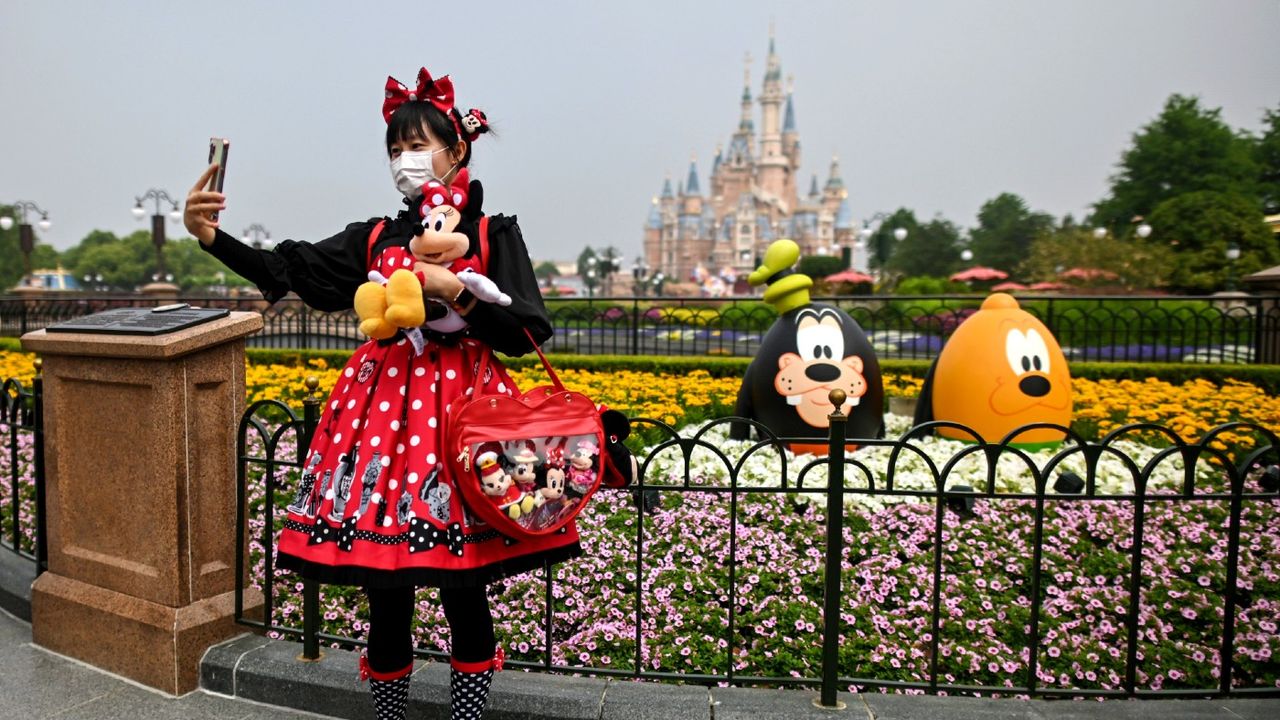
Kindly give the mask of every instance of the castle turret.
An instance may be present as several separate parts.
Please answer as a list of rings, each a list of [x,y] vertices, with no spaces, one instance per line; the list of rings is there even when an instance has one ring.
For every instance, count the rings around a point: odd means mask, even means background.
[[[760,139],[760,158],[757,174],[757,183],[764,193],[789,208],[795,208],[793,173],[789,158],[784,155],[782,125],[782,106],[784,98],[780,61],[776,52],[772,28],[760,102],[762,114],[762,127]]]
[[[681,216],[702,216],[704,200],[701,194],[696,165],[696,157],[691,157],[687,180],[684,185],[681,201]]]

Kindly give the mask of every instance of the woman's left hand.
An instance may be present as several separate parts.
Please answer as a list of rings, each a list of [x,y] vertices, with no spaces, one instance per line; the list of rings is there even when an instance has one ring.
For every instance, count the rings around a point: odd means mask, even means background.
[[[415,269],[421,271],[424,277],[423,290],[426,295],[435,298],[448,302],[453,301],[464,287],[462,283],[452,271],[440,265],[425,263],[419,263]]]

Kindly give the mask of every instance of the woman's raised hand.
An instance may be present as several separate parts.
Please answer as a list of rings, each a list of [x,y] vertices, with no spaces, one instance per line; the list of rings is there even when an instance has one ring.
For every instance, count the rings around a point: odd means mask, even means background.
[[[205,170],[187,195],[183,218],[186,229],[204,245],[208,246],[213,243],[219,223],[212,217],[212,213],[225,209],[225,194],[205,189],[219,166],[215,162]]]

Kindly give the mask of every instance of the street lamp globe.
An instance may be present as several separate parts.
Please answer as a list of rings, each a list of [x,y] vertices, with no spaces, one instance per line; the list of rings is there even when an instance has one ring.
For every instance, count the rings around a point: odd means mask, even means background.
[[[965,262],[970,262],[973,258],[973,253],[970,249],[966,248],[961,252],[960,258]]]
[[[1227,245],[1226,254],[1227,259],[1232,262],[1237,261],[1241,253],[1239,246],[1234,243]]]
[[[168,214],[168,218],[170,222],[176,224],[182,220],[183,215],[181,211],[175,206],[173,210]]]
[[[893,232],[894,238],[898,241],[903,241],[908,235],[908,229],[901,227],[897,227]]]
[[[146,212],[142,205],[140,199],[131,210],[131,211],[135,218],[140,220],[145,216]]]
[[[1107,229],[1104,227],[1096,227],[1093,231],[1093,236],[1097,239],[1102,239],[1106,237],[1107,233]]]
[[[1143,223],[1136,228],[1136,233],[1139,238],[1144,239],[1148,238],[1152,232],[1152,228],[1149,224]]]
[[[13,218],[6,216],[2,216],[4,217],[0,217],[0,228],[6,231],[11,229],[14,224]]]
[[[51,226],[51,222],[45,217],[37,223],[38,228],[42,231],[48,231]]]

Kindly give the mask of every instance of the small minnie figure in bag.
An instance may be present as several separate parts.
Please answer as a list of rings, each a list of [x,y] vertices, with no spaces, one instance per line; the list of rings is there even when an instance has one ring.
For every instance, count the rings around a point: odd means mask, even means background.
[[[562,511],[569,507],[569,500],[565,495],[566,473],[563,455],[565,449],[561,446],[553,446],[546,449],[546,461],[537,474],[537,492],[543,503],[534,511],[529,526],[530,530],[544,530],[554,525],[562,517]]]
[[[585,439],[577,443],[575,452],[571,459],[567,474],[569,488],[580,495],[586,494],[592,487],[596,479],[595,462],[600,450],[593,440]]]

